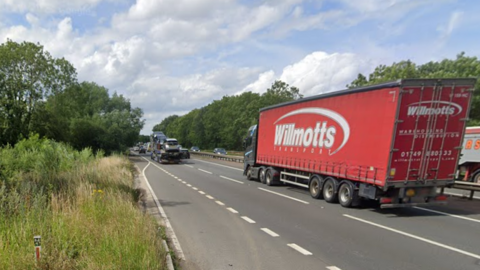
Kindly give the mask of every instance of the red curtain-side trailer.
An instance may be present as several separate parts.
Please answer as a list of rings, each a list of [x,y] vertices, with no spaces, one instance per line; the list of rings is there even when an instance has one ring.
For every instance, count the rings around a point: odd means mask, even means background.
[[[361,198],[379,200],[383,207],[402,207],[444,201],[445,197],[437,194],[437,189],[452,184],[455,176],[470,106],[475,79],[406,79],[368,87],[340,91],[301,99],[261,109],[258,124],[250,128],[245,144],[245,173],[249,179],[260,179],[261,183],[272,184],[282,182],[309,188],[311,195],[316,198],[322,197],[329,202],[339,201],[345,208],[358,204]]]

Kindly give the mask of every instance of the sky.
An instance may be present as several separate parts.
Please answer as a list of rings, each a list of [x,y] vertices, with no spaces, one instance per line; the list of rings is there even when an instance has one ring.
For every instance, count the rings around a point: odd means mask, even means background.
[[[305,97],[343,89],[361,73],[367,75],[381,64],[387,65],[409,59],[418,64],[445,59],[454,59],[462,50],[468,56],[480,57],[480,1],[470,0],[202,0],[0,0],[0,44],[10,39],[17,42],[26,41],[40,43],[55,58],[65,58],[75,66],[79,82],[94,82],[109,89],[110,96],[115,92],[130,100],[132,106],[141,108],[144,113],[145,125],[140,134],[149,135],[154,126],[170,115],[183,115],[194,109],[206,106],[215,100],[249,91],[257,93],[264,93],[277,79],[299,88]]]

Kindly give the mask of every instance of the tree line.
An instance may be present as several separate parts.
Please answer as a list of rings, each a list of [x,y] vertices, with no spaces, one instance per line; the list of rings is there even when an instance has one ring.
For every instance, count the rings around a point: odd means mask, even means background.
[[[79,150],[88,147],[95,151],[102,150],[108,153],[124,150],[136,142],[140,131],[144,127],[143,113],[140,108],[132,108],[129,100],[115,92],[110,96],[106,88],[93,82],[78,82],[76,70],[73,65],[63,58],[54,58],[38,43],[25,42],[19,43],[7,39],[7,42],[0,45],[0,146],[13,145],[22,139],[30,137],[34,134],[56,141],[67,143]]]
[[[167,117],[158,124],[153,127],[153,131],[162,131],[169,137],[175,138],[184,146],[198,146],[202,149],[212,149],[216,147],[220,147],[233,150],[241,150],[243,139],[246,135],[248,128],[257,122],[259,109],[265,107],[276,104],[301,98],[304,96],[299,93],[299,89],[281,81],[275,81],[269,89],[263,94],[248,92],[243,93],[237,96],[224,96],[221,100],[216,100],[206,106],[191,111],[184,116],[172,115]]]
[[[183,145],[188,147],[195,145],[203,149],[211,149],[215,147],[221,147],[232,150],[241,150],[243,140],[249,127],[257,123],[259,113],[259,109],[278,103],[295,100],[302,97],[298,88],[289,86],[286,82],[275,81],[271,87],[263,94],[247,92],[237,96],[225,96],[220,100],[216,100],[206,106],[191,111],[184,116],[172,115],[167,117],[158,124],[154,126],[152,131],[162,131],[169,137],[174,137]],[[480,61],[475,57],[467,57],[463,51],[454,59],[446,59],[437,62],[433,61],[420,65],[416,64],[409,60],[402,61],[391,65],[378,65],[368,77],[360,73],[350,84],[346,85],[347,89],[403,79],[412,78],[479,78],[480,74]],[[480,125],[480,80],[478,80],[475,89],[468,125]]]

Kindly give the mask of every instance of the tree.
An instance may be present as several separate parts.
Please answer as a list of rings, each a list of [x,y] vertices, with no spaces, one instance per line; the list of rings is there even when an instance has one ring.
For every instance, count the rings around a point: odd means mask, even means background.
[[[158,124],[153,127],[152,131],[161,131],[165,133],[168,127],[174,120],[180,116],[177,115],[171,115],[162,120],[162,122]]]
[[[224,96],[221,100],[216,100],[204,107],[194,110],[183,116],[172,115],[164,119],[161,123],[154,126],[153,131],[162,131],[169,137],[175,137],[182,145],[187,146],[197,145],[204,149],[219,147],[235,150],[240,150],[242,146],[242,140],[246,132],[250,126],[257,123],[259,110],[261,108],[279,103],[293,100],[303,98],[297,87],[291,87],[287,84],[281,81],[276,81],[272,85],[264,94],[260,95],[256,93],[247,92],[237,96]]]
[[[47,52],[43,50],[43,46],[28,42],[18,43],[8,40],[0,46],[0,144],[14,143],[23,137],[27,137],[32,128],[32,119],[36,111],[39,104],[50,96],[60,93],[72,85],[76,83],[76,72],[73,66],[69,62],[64,59],[55,59]]]
[[[408,60],[397,63],[393,63],[391,66],[381,65],[375,68],[374,72],[370,74],[368,81],[363,74],[359,74],[357,78],[347,87],[351,88],[381,83],[400,79],[413,78],[480,78],[480,61],[475,57],[467,57],[463,51],[453,60],[449,59],[445,59],[439,62],[429,62],[418,66]],[[474,93],[470,115],[469,125],[480,125],[480,80],[477,80]]]

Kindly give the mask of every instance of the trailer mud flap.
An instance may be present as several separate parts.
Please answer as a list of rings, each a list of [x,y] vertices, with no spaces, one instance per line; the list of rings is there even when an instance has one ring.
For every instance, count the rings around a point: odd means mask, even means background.
[[[376,199],[376,194],[377,188],[374,186],[368,185],[361,183],[359,189],[359,196],[362,197],[370,199]]]

